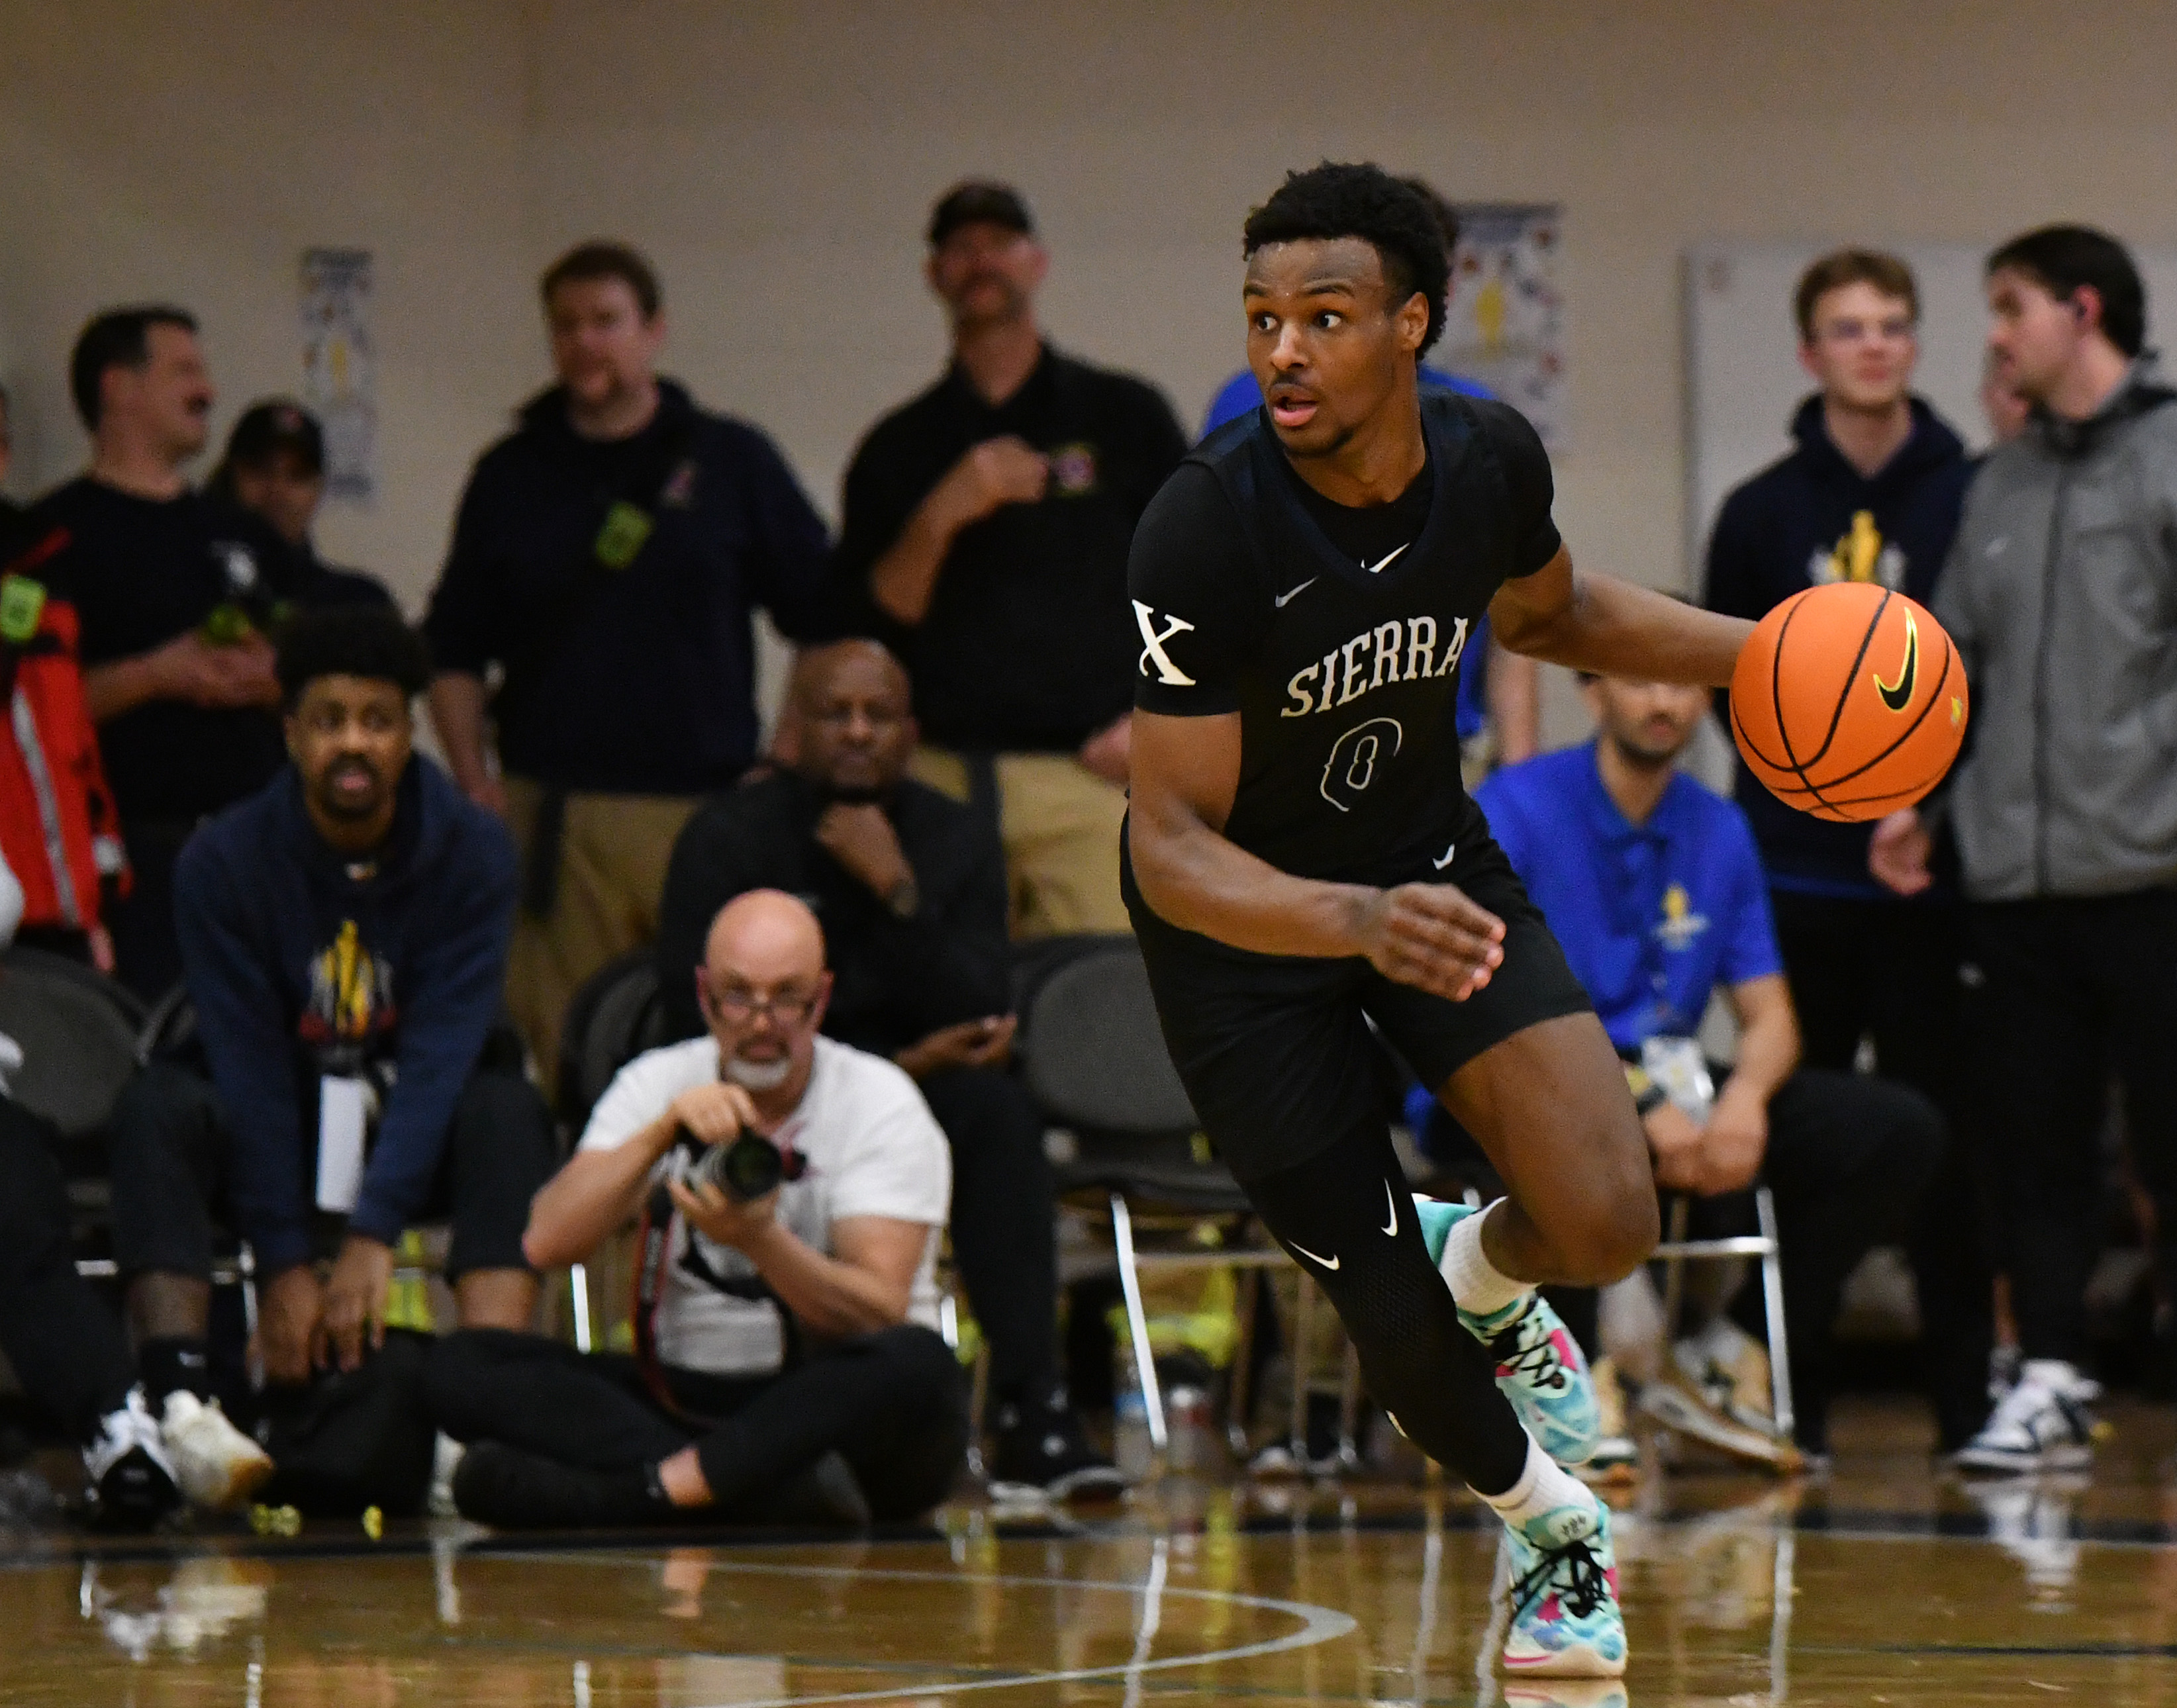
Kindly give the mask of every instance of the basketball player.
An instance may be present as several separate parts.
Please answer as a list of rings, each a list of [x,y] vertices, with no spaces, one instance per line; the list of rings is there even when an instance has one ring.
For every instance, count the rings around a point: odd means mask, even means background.
[[[1331,1296],[1359,1352],[1371,1390],[1419,1447],[1468,1482],[1508,1523],[1512,1618],[1503,1659],[1523,1673],[1614,1676],[1626,1657],[1606,1510],[1564,1468],[1591,1451],[1599,1421],[1586,1368],[1536,1284],[1607,1284],[1635,1267],[1657,1238],[1656,1199],[1634,1100],[1603,1028],[1460,781],[1454,701],[1464,643],[1484,611],[1511,650],[1584,670],[1723,685],[1750,625],[1573,568],[1551,518],[1552,471],[1536,435],[1509,407],[1417,390],[1417,363],[1442,331],[1447,265],[1428,206],[1378,166],[1326,164],[1292,176],[1245,224],[1247,350],[1266,403],[1208,438],[1160,490],[1135,535],[1129,581],[1140,637],[1129,823],[1121,873],[1170,1050],[1203,1122],[1272,1231]],[[1371,1020],[1488,1152],[1510,1192],[1478,1214],[1407,1198],[1378,1098]]]

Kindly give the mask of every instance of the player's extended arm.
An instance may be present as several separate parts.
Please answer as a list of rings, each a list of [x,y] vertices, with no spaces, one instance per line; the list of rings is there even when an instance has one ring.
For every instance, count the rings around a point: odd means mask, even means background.
[[[1549,564],[1534,574],[1505,581],[1490,605],[1491,625],[1502,644],[1511,652],[1578,670],[1653,680],[1725,687],[1753,624],[1691,607],[1664,594],[1612,577],[1574,570],[1569,552],[1561,548]]]
[[[1458,1001],[1485,985],[1502,957],[1503,924],[1451,885],[1410,884],[1389,890],[1296,877],[1241,849],[1221,833],[1236,794],[1241,767],[1241,715],[1178,717],[1138,711],[1133,714],[1129,850],[1142,896],[1162,919],[1256,953],[1329,958],[1364,955],[1387,976]]]

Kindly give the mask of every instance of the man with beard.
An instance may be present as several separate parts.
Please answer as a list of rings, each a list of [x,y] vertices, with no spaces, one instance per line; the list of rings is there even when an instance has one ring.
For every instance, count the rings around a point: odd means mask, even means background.
[[[912,1083],[893,1064],[818,1034],[832,985],[822,933],[807,906],[777,891],[757,891],[729,902],[707,932],[697,985],[707,1030],[699,1038],[647,1051],[621,1070],[598,1102],[576,1154],[535,1198],[525,1247],[539,1267],[581,1261],[619,1226],[643,1215],[635,1356],[584,1356],[558,1342],[488,1331],[451,1335],[434,1349],[426,1389],[439,1427],[469,1446],[453,1478],[453,1497],[464,1516],[505,1527],[665,1523],[678,1517],[841,1524],[911,1518],[944,1497],[960,1466],[966,1442],[965,1380],[940,1334],[933,1260],[950,1188],[946,1144]]]
[[[951,322],[953,363],[939,383],[878,422],[858,449],[845,479],[838,565],[846,598],[908,666],[924,747],[914,767],[920,779],[997,817],[1004,849],[1015,938],[1131,929],[1116,882],[1116,851],[1127,772],[1129,682],[1140,643],[1125,589],[1127,547],[1143,508],[1185,453],[1185,437],[1165,397],[1141,380],[1062,355],[1043,338],[1034,303],[1050,265],[1023,198],[1006,185],[970,180],[942,196],[930,216],[926,278]]]
[[[916,734],[906,673],[879,644],[847,641],[804,656],[792,686],[799,739],[794,767],[713,798],[692,818],[675,847],[660,908],[659,969],[672,1036],[701,1035],[697,972],[710,920],[735,895],[771,888],[803,898],[824,928],[834,986],[823,1026],[827,1036],[891,1059],[916,1080],[952,1147],[956,1185],[950,1230],[970,1301],[990,1343],[996,1443],[992,1476],[1063,1497],[1116,1488],[1120,1480],[1110,1463],[1088,1445],[1056,1370],[1052,1186],[1042,1149],[1042,1123],[1023,1086],[1006,1071],[1012,1038],[1005,885],[999,847],[986,819],[904,775]]]
[[[134,876],[133,889],[108,918],[118,976],[149,1001],[162,996],[179,976],[171,881],[175,856],[199,820],[262,787],[281,765],[279,695],[267,631],[279,608],[327,603],[314,571],[257,518],[190,487],[183,470],[205,447],[215,394],[191,314],[158,304],[102,312],[85,327],[70,356],[70,392],[93,445],[88,472],[45,494],[25,516],[15,537],[31,576],[76,612],[86,701],[95,722]]]
[[[390,608],[360,608],[303,617],[283,631],[276,662],[290,762],[259,792],[221,814],[192,838],[176,869],[177,930],[210,1083],[176,1063],[154,1062],[123,1093],[112,1121],[113,1235],[148,1399],[156,1408],[175,1389],[207,1393],[206,1329],[216,1222],[253,1245],[262,1291],[259,1334],[267,1382],[292,1390],[330,1369],[355,1370],[384,1340],[396,1241],[412,1222],[450,1215],[454,1231],[446,1266],[464,1325],[527,1329],[537,1290],[521,1245],[530,1198],[549,1173],[555,1148],[548,1110],[517,1070],[484,1058],[498,1019],[516,887],[515,853],[505,828],[412,749],[412,698],[428,685],[423,644]]]

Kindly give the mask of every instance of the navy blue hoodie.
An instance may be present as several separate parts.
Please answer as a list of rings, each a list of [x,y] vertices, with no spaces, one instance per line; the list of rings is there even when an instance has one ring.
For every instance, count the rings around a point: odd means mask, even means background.
[[[1826,434],[1820,396],[1803,401],[1791,425],[1798,448],[1732,491],[1721,508],[1709,545],[1704,603],[1713,611],[1757,620],[1788,597],[1820,581],[1873,579],[1926,605],[1951,544],[1974,467],[1957,434],[1921,399],[1912,399],[1913,428],[1907,441],[1871,478],[1847,461]],[[1740,766],[1735,792],[1754,828],[1772,887],[1787,892],[1843,898],[1895,899],[1867,871],[1870,826],[1831,823],[1798,811],[1776,799]]]
[[[322,841],[308,818],[295,767],[204,825],[186,845],[177,866],[174,906],[188,987],[234,1146],[233,1198],[240,1228],[269,1273],[308,1259],[314,1198],[319,1076],[393,1071],[349,1228],[390,1244],[426,1203],[439,1171],[453,1113],[499,1012],[517,886],[517,860],[509,832],[427,760],[414,758],[401,779],[392,835],[374,865],[353,865]]]

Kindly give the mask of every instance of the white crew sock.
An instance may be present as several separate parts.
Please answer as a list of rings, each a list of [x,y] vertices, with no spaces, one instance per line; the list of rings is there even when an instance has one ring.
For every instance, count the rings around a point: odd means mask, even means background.
[[[1500,1198],[1487,1208],[1453,1224],[1438,1269],[1460,1307],[1473,1317],[1494,1317],[1520,1301],[1533,1290],[1533,1284],[1507,1277],[1492,1264],[1484,1252],[1481,1237],[1483,1222],[1506,1200]]]
[[[1501,1494],[1481,1496],[1510,1526],[1522,1526],[1531,1519],[1566,1506],[1591,1507],[1596,1498],[1585,1484],[1552,1460],[1530,1436],[1526,1465],[1515,1485]]]

